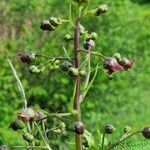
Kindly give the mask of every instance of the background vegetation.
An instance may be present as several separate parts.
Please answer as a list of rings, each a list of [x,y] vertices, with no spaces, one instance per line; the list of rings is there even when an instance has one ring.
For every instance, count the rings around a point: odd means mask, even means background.
[[[98,75],[96,80],[85,101],[82,106],[83,115],[82,118],[86,125],[87,130],[96,134],[96,130],[102,131],[102,127],[107,123],[112,123],[117,128],[117,132],[113,135],[113,141],[122,133],[122,128],[126,125],[130,125],[134,130],[142,128],[146,125],[150,125],[150,120],[149,116],[150,112],[149,105],[150,107],[150,69],[149,65],[150,59],[150,31],[149,27],[150,23],[150,4],[148,0],[104,0],[91,0],[90,8],[92,8],[103,2],[109,5],[109,12],[105,15],[99,18],[87,17],[83,23],[83,24],[89,31],[93,31],[99,33],[99,39],[96,44],[101,52],[108,55],[111,55],[118,52],[131,58],[135,58],[136,62],[134,68],[128,72],[121,72],[115,75],[114,80],[110,81],[107,78],[102,72]],[[1,0],[0,13],[0,82],[0,138],[9,145],[18,145],[22,144],[22,137],[8,128],[10,122],[14,119],[16,114],[21,107],[22,103],[15,79],[10,70],[6,57],[11,58],[25,89],[29,104],[35,107],[40,107],[50,112],[63,112],[67,111],[67,107],[72,93],[73,85],[72,81],[64,74],[60,74],[49,72],[43,74],[39,76],[31,75],[28,71],[28,67],[23,65],[17,60],[16,55],[17,52],[31,50],[37,52],[46,54],[50,56],[54,56],[63,55],[62,47],[64,44],[63,38],[66,33],[71,32],[71,28],[64,26],[60,27],[53,33],[42,32],[39,27],[41,20],[49,18],[50,16],[67,17],[68,13],[69,0],[32,0],[28,1],[24,0]],[[121,147],[123,147],[130,150],[135,149],[139,150],[139,147],[142,146],[141,150],[148,150],[147,147],[150,147],[150,141],[145,141],[141,135],[130,140]],[[66,144],[60,144],[59,150],[68,150],[69,144],[65,147]],[[71,46],[67,49],[71,54]]]

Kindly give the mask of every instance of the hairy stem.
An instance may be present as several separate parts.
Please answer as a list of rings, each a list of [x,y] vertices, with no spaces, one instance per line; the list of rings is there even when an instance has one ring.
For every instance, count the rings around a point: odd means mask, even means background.
[[[105,131],[104,131],[102,139],[102,149],[101,150],[105,149],[104,148],[105,136],[106,135]]]
[[[74,32],[74,50],[75,66],[77,68],[79,68],[80,64],[80,57],[78,52],[79,48],[79,40],[80,32],[79,34],[80,28],[79,30],[80,26],[80,12],[78,9],[76,21],[75,25],[76,25]],[[80,101],[80,76],[78,75],[75,79],[76,88],[75,92],[74,103],[74,110],[78,112],[77,113],[75,116],[75,121],[81,121],[81,116]],[[82,136],[77,134],[75,136],[76,150],[82,150]]]
[[[117,146],[122,143],[126,140],[135,135],[141,133],[141,131],[138,131],[134,132],[130,134],[125,137],[118,140],[118,141],[111,145],[110,146],[107,150],[111,150]]]

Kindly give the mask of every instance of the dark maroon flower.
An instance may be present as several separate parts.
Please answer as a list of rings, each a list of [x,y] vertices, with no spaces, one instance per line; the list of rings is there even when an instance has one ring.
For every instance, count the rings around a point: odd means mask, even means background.
[[[134,60],[130,60],[126,58],[122,58],[119,60],[119,64],[126,70],[127,70],[131,68],[132,68],[132,66],[134,62]]]
[[[84,124],[81,122],[75,122],[74,125],[74,130],[73,130],[76,134],[80,135],[84,133]]]
[[[146,139],[150,139],[150,126],[146,127],[142,130],[143,137],[144,136]]]
[[[30,52],[19,53],[18,52],[17,57],[24,63],[30,64],[32,61],[32,60],[36,58],[36,54],[33,52],[32,52],[28,51]]]
[[[104,68],[107,69],[109,74],[111,74],[116,71],[122,70],[123,68],[117,61],[115,58],[111,57],[106,57],[104,61]]]

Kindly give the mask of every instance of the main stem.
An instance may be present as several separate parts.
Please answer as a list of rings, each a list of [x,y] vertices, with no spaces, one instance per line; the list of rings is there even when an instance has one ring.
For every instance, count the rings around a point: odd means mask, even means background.
[[[80,28],[79,30],[80,26],[80,17],[78,12],[76,20],[76,24],[74,32],[74,51],[75,63],[75,67],[78,68],[79,68],[80,62],[80,58],[78,50],[79,50],[79,44]],[[74,102],[74,110],[77,112],[75,116],[75,121],[78,122],[76,121],[81,121],[81,116],[80,101],[80,76],[78,75],[75,79],[76,88]],[[76,150],[82,150],[82,135],[80,135],[76,134],[75,136]]]

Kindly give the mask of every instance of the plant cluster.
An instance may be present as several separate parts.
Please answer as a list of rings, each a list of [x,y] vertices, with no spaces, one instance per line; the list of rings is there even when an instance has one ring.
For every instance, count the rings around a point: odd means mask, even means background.
[[[53,145],[50,141],[50,134],[54,132],[56,134],[60,133],[65,134],[66,130],[66,124],[62,120],[63,117],[67,117],[69,116],[74,118],[74,122],[70,131],[75,133],[75,144],[76,150],[90,149],[90,142],[86,136],[88,133],[82,120],[81,113],[82,115],[81,106],[82,102],[85,100],[86,96],[96,77],[99,71],[103,71],[109,78],[109,79],[113,79],[113,74],[118,71],[127,71],[132,68],[135,60],[123,57],[118,53],[114,54],[111,56],[106,56],[99,51],[96,47],[96,41],[98,37],[97,33],[93,32],[91,33],[80,23],[85,17],[90,16],[94,16],[96,17],[104,15],[108,10],[108,6],[104,4],[99,5],[97,8],[89,9],[89,0],[73,0],[70,5],[76,8],[75,19],[72,19],[72,10],[70,11],[70,15],[69,20],[51,16],[49,19],[41,21],[40,29],[46,32],[53,32],[62,25],[70,24],[74,31],[73,31],[72,35],[68,34],[64,36],[64,42],[67,42],[69,44],[73,44],[74,49],[72,51],[72,56],[68,55],[65,47],[63,56],[57,56],[53,57],[29,51],[18,53],[17,56],[21,61],[29,66],[29,71],[31,75],[36,74],[40,74],[47,70],[50,71],[57,71],[61,73],[65,73],[69,76],[74,80],[74,89],[72,98],[70,100],[68,112],[62,113],[55,113],[51,114],[43,110],[36,110],[28,106],[28,105],[23,88],[15,70],[10,61],[9,62],[15,76],[17,80],[19,88],[21,92],[24,103],[22,110],[17,114],[17,119],[11,123],[9,127],[16,131],[22,131],[22,138],[26,141],[26,146],[21,146],[30,149],[44,149],[53,150]],[[131,132],[131,128],[128,126],[125,127],[123,136],[116,142],[109,144],[105,142],[107,134],[111,134],[114,133],[115,129],[111,124],[107,124],[104,128],[102,140],[99,147],[103,150],[110,150],[134,135],[141,133],[145,138],[150,139],[150,127],[146,127],[142,130],[134,132]],[[53,128],[49,128],[47,120],[54,117],[58,119],[59,125]],[[91,67],[93,56],[99,59],[95,67]]]

